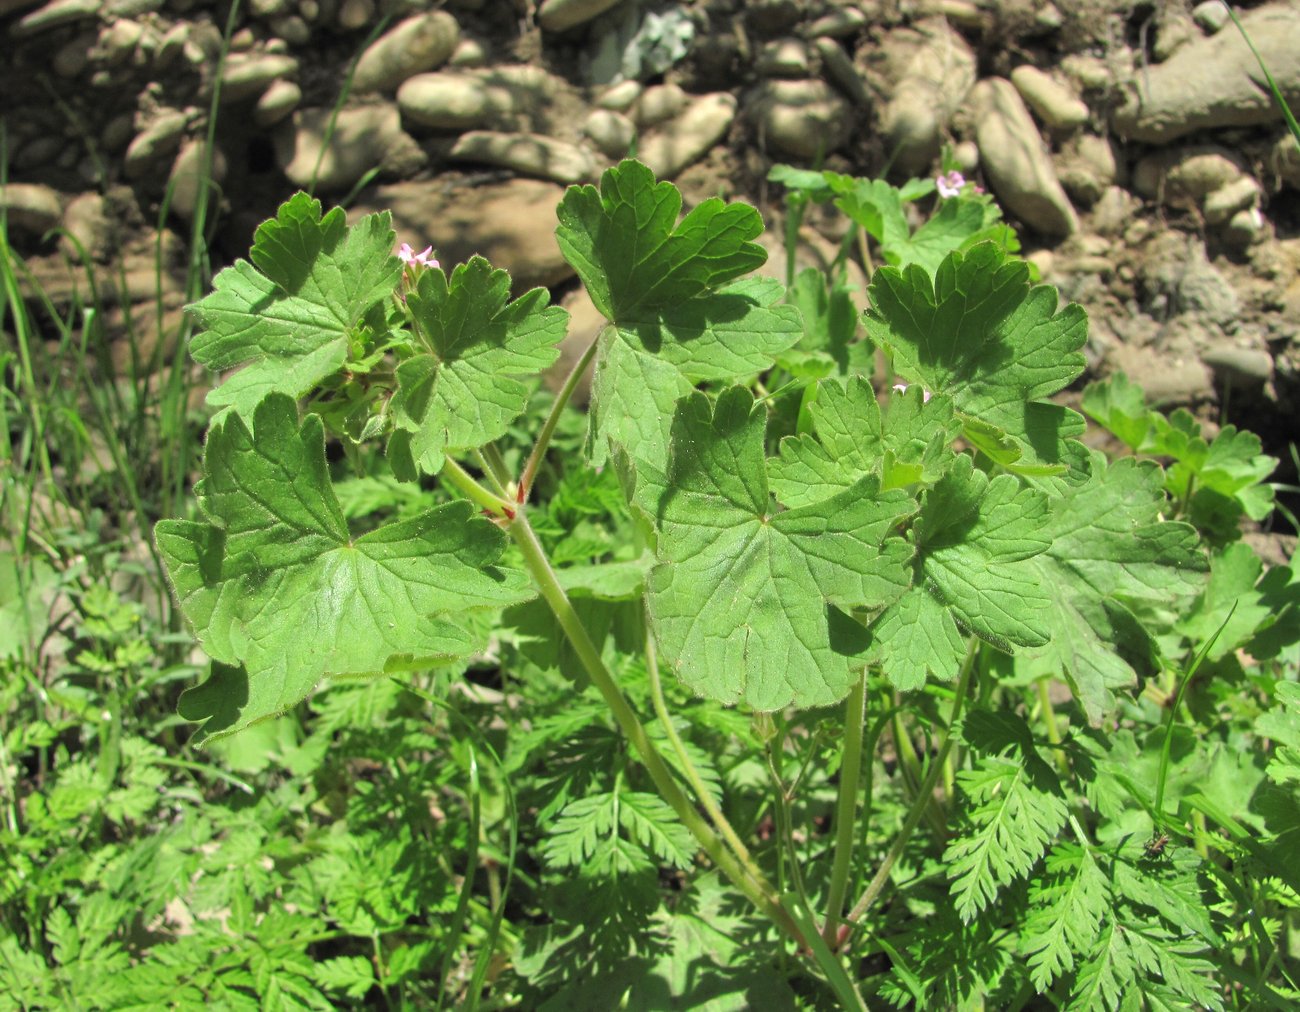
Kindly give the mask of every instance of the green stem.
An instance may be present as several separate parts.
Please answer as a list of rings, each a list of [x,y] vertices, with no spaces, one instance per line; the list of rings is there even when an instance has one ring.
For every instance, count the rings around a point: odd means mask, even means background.
[[[845,925],[837,941],[841,945],[846,941],[848,930],[862,918],[875,902],[888,880],[893,867],[903,852],[913,833],[926,811],[946,758],[954,742],[953,729],[960,716],[971,683],[980,641],[972,635],[961,669],[949,721],[937,754],[933,760],[909,811],[903,825],[872,880],[845,920]]]
[[[511,483],[510,470],[499,448],[495,442],[490,442],[479,451],[483,456],[487,470],[503,487],[508,489]]]
[[[775,814],[777,826],[777,835],[781,842],[789,862],[791,883],[801,908],[808,911],[813,910],[808,898],[801,870],[802,864],[793,837],[793,824],[790,805],[794,792],[785,785],[778,765],[774,757],[783,754],[784,738],[780,736],[774,743],[769,743],[766,749],[768,767],[775,789]]]
[[[903,712],[900,700],[900,694],[895,693],[895,701],[896,711],[893,717],[893,728],[896,749],[907,788],[913,792],[913,799],[926,796],[921,787],[924,777],[918,754],[903,721]],[[925,814],[936,834],[941,835],[945,832],[944,818],[932,796],[926,802]]]
[[[537,471],[540,466],[563,411],[596,352],[600,338],[598,334],[574,365],[557,395],[520,478],[518,497],[520,504],[526,501]]]
[[[746,846],[711,796],[696,766],[690,758],[670,718],[663,693],[653,635],[647,627],[646,642],[647,669],[652,705],[679,762],[681,769],[696,794],[698,802],[727,843],[742,861],[751,863],[752,859]]]
[[[840,916],[843,910],[851,868],[851,861],[856,833],[856,812],[861,775],[863,736],[866,717],[865,671],[847,697],[845,705],[845,729],[835,819],[836,840],[828,894],[826,918],[822,934],[828,945],[834,945]]]
[[[504,499],[510,499],[507,487],[508,479],[503,468],[498,470],[484,448],[474,450],[474,457],[491,486],[491,490],[498,496]]]
[[[514,509],[514,505],[499,497],[481,485],[470,475],[451,457],[446,457],[441,474],[471,500],[497,516],[510,516]]]

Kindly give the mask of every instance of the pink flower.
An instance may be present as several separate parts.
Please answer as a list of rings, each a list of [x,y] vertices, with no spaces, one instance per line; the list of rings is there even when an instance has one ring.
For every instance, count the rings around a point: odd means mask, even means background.
[[[433,252],[433,246],[429,246],[419,253],[414,252],[409,243],[402,243],[395,254],[409,267],[431,267],[438,268],[440,263],[429,255]]]
[[[897,383],[892,386],[892,390],[900,395],[905,393],[909,387],[909,383]],[[931,392],[922,388],[923,399],[923,403],[928,402],[932,396]]]
[[[944,198],[950,198],[958,196],[966,183],[964,177],[960,172],[953,170],[936,178],[936,183],[940,196]]]

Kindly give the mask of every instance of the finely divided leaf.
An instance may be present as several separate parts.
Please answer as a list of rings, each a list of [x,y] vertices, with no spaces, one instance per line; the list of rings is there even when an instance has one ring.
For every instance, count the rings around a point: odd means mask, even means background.
[[[506,542],[503,533],[464,502],[446,504],[352,540],[330,484],[319,417],[309,414],[299,426],[296,404],[286,395],[271,395],[255,408],[252,432],[241,416],[231,414],[212,428],[205,451],[204,478],[195,488],[206,522],[168,520],[157,525],[156,538],[177,596],[204,649],[216,662],[214,681],[192,691],[186,716],[211,720],[202,734],[229,733],[294,706],[328,676],[365,675],[465,656],[482,647],[482,634],[474,628],[476,612],[529,598],[523,576],[496,567]]]
[[[209,404],[232,407],[248,416],[263,395],[273,391],[300,397],[345,364],[349,336],[369,309],[393,293],[401,274],[401,263],[392,253],[395,236],[388,213],[369,215],[348,228],[342,209],[335,208],[322,217],[320,202],[301,192],[280,207],[276,217],[258,228],[249,261],[240,261],[216,275],[213,292],[189,308],[201,328],[189,345],[194,358],[214,371],[248,365],[208,395]]]
[[[1097,940],[1103,919],[1109,907],[1109,886],[1091,851],[1072,843],[1060,843],[1049,853],[1044,863],[1044,872],[1031,883],[1029,893],[1030,910],[1021,927],[1021,951],[1026,955],[1033,984],[1040,993],[1048,989],[1060,974],[1074,970],[1076,953],[1088,953]]]
[[[891,353],[897,374],[931,391],[948,395],[966,424],[966,437],[1008,469],[1031,476],[1078,471],[1081,449],[1074,439],[1084,431],[1084,420],[1078,413],[1040,399],[1061,390],[1083,371],[1085,361],[1079,351],[1086,339],[1086,316],[1076,304],[1057,311],[1057,292],[1048,286],[1028,287],[1028,265],[1005,255],[994,243],[981,243],[966,253],[954,253],[945,258],[933,279],[916,264],[902,271],[885,266],[876,272],[871,287],[867,328],[870,338]]]
[[[592,385],[592,459],[604,462],[609,439],[625,447],[632,456],[662,468],[667,456],[668,430],[675,402],[700,382],[746,379],[770,367],[776,354],[795,345],[803,329],[796,308],[780,304],[784,291],[778,283],[758,278],[726,284],[762,265],[767,253],[751,240],[763,231],[757,210],[742,204],[727,205],[715,198],[704,201],[678,223],[682,195],[670,182],[656,183],[650,169],[630,159],[604,173],[599,193],[593,186],[571,188],[558,209],[557,242],[584,282],[597,308],[613,323],[602,338]]]
[[[556,361],[569,317],[564,309],[548,306],[549,293],[540,287],[509,301],[510,276],[477,256],[455,268],[449,281],[440,269],[425,269],[406,299],[416,326],[417,354],[398,366],[399,388],[391,403],[399,427],[409,434],[409,452],[422,470],[431,474],[441,469],[444,451],[476,448],[504,435],[510,423],[524,410],[530,390],[523,380],[536,375]]]
[[[672,448],[666,477],[644,468],[642,496],[659,529],[659,563],[649,580],[649,610],[664,658],[688,687],[724,703],[744,702],[758,710],[827,705],[843,697],[861,668],[866,631],[843,612],[853,609],[878,610],[898,597],[908,583],[908,546],[890,533],[916,504],[901,491],[882,492],[875,477],[863,478],[846,491],[818,503],[779,513],[769,491],[764,465],[765,412],[742,387],[723,392],[714,411],[702,393],[681,400],[672,425]]]

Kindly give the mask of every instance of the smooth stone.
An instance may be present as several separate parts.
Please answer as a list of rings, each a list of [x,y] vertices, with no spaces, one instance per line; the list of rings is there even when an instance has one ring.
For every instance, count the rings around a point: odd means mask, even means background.
[[[619,4],[623,0],[543,0],[536,13],[537,22],[544,31],[561,32],[585,23]]]
[[[126,19],[119,19],[101,30],[96,46],[97,51],[104,65],[114,66],[126,63],[134,53],[144,34],[144,28],[139,23]]]
[[[1141,201],[1127,190],[1118,186],[1109,186],[1092,210],[1091,226],[1098,234],[1113,236],[1123,233],[1140,209]]]
[[[981,163],[994,191],[1008,209],[1034,230],[1053,236],[1066,236],[1078,231],[1077,215],[1061,186],[1041,137],[1022,99],[1011,82],[1001,78],[991,78],[980,82],[972,91],[971,103],[975,113],[975,133],[981,156]]]
[[[596,104],[601,108],[623,113],[628,112],[641,96],[643,91],[643,87],[640,82],[633,80],[626,80],[610,86],[603,91],[598,99]]]
[[[620,113],[605,109],[596,109],[589,114],[584,125],[584,132],[606,157],[615,160],[628,156],[637,135],[637,129],[631,119]]]
[[[471,72],[440,71],[415,75],[398,87],[397,100],[403,118],[419,125],[436,129],[457,130],[511,126],[519,116],[545,108],[563,86],[563,81],[538,68],[529,66],[512,67],[502,66],[489,71]]]
[[[759,140],[762,145],[781,154],[810,160],[819,158],[837,149],[848,137],[854,125],[849,102],[823,80],[770,80],[762,85],[751,108],[755,117]]]
[[[186,221],[192,221],[197,210],[205,165],[208,161],[208,145],[205,139],[194,139],[182,146],[173,164],[169,178],[170,210]],[[226,175],[227,161],[220,148],[214,147],[211,153],[209,169],[212,182],[208,189],[209,198],[214,195]]]
[[[189,36],[189,25],[183,22],[178,22],[164,33],[158,43],[155,54],[153,67],[155,71],[167,70],[183,53],[185,44]]]
[[[132,114],[124,112],[107,121],[100,135],[100,142],[106,152],[114,154],[125,151],[134,136],[134,124]]]
[[[1097,203],[1118,178],[1119,165],[1114,148],[1108,139],[1091,134],[1078,134],[1071,138],[1054,159],[1057,175],[1067,194],[1075,201],[1086,206],[1091,206]]]
[[[1235,213],[1223,230],[1224,241],[1239,249],[1244,249],[1266,237],[1268,231],[1265,219],[1258,207],[1252,207]],[[1291,315],[1290,319],[1298,318]]]
[[[1272,379],[1274,370],[1274,359],[1267,350],[1243,348],[1222,344],[1204,350],[1200,359],[1213,370],[1218,378],[1230,380],[1237,386],[1260,386]]]
[[[1127,139],[1163,144],[1200,129],[1247,126],[1274,121],[1280,116],[1258,62],[1239,32],[1233,31],[1197,39],[1174,54],[1170,59],[1135,76],[1127,102],[1112,116],[1115,132]],[[1300,98],[1300,8],[1286,3],[1272,3],[1241,14],[1242,27],[1254,42],[1260,58],[1270,69],[1277,85],[1293,104]]]
[[[145,175],[155,162],[165,157],[169,157],[179,148],[183,134],[188,125],[189,117],[184,111],[168,110],[163,112],[130,142],[124,157],[124,167],[128,178],[137,179]]]
[[[643,129],[655,126],[679,115],[687,105],[689,97],[679,85],[669,83],[646,88],[640,97],[633,114],[634,122]]]
[[[9,183],[0,187],[0,202],[10,223],[31,233],[41,234],[60,225],[63,210],[59,195],[54,189],[43,184]]]
[[[1226,148],[1208,145],[1149,155],[1137,163],[1132,176],[1133,190],[1149,199],[1158,199],[1172,207],[1197,208],[1208,194],[1241,178],[1246,172],[1245,162],[1238,154]]]
[[[357,93],[391,90],[418,73],[435,70],[450,58],[459,40],[459,28],[455,18],[443,11],[433,11],[406,19],[388,31],[368,47],[359,59],[353,80],[353,86]]]
[[[408,174],[422,168],[427,158],[414,140],[402,131],[397,109],[387,104],[342,109],[334,120],[333,133],[326,147],[324,140],[334,111],[326,108],[299,109],[293,116],[294,131],[280,130],[275,137],[277,157],[286,175],[296,186],[308,187],[314,178],[317,192],[348,190],[375,167],[398,176]]]
[[[1211,371],[1196,357],[1171,356],[1149,348],[1141,348],[1121,343],[1115,345],[1108,356],[1112,371],[1123,371],[1134,382],[1142,387],[1150,404],[1154,407],[1194,404],[1212,398],[1214,394]]]
[[[1073,130],[1087,122],[1089,111],[1087,105],[1062,84],[1050,75],[1031,65],[1021,65],[1012,71],[1011,80],[1025,101],[1047,126],[1056,130]]]
[[[1193,21],[1206,33],[1212,35],[1221,30],[1229,22],[1229,12],[1222,0],[1206,0],[1195,5],[1191,13]]]
[[[72,259],[81,260],[83,253],[93,261],[104,261],[113,253],[114,241],[114,225],[107,212],[104,197],[97,193],[87,192],[73,198],[63,212],[62,227],[66,234],[60,239],[60,248]]]
[[[522,174],[566,184],[585,182],[595,177],[595,165],[587,152],[576,146],[541,135],[490,131],[471,131],[460,136],[449,152],[449,157],[459,160],[497,165]]]
[[[968,43],[941,18],[919,22],[915,29],[898,30],[892,45],[905,61],[881,113],[880,128],[886,138],[888,150],[895,153],[894,167],[902,173],[919,174],[926,172],[939,153],[943,135],[956,110],[962,106],[976,81],[977,71],[976,56]]]
[[[298,74],[298,62],[295,58],[285,55],[269,54],[233,57],[227,61],[221,79],[221,100],[223,104],[237,102],[260,95],[276,80]]]
[[[269,127],[281,121],[295,110],[301,102],[302,98],[301,88],[294,82],[282,79],[272,83],[258,100],[253,113],[254,122],[261,127]]]
[[[554,286],[574,276],[574,271],[561,254],[555,237],[556,209],[564,195],[564,187],[546,181],[523,179],[452,190],[440,178],[423,181],[404,181],[367,190],[349,212],[350,221],[372,211],[391,210],[399,241],[408,241],[421,248],[432,243],[443,266],[448,267],[478,254],[511,273],[515,292],[538,286]]]
[[[338,10],[337,20],[340,27],[346,31],[355,31],[361,29],[374,17],[375,7],[373,0],[344,0]]]
[[[738,101],[732,94],[721,92],[698,97],[675,119],[643,137],[638,146],[638,157],[652,169],[658,178],[674,178],[685,168],[702,158],[720,141],[725,137],[736,115]]]
[[[462,38],[456,47],[448,61],[448,65],[454,68],[471,69],[486,66],[488,59],[488,53],[484,44],[477,39],[467,38]]]
[[[95,18],[99,13],[101,5],[97,0],[53,0],[44,6],[24,16],[9,29],[10,36],[15,39],[24,39],[57,28],[82,21]]]
[[[810,75],[811,69],[808,46],[803,40],[791,38],[783,38],[767,44],[759,56],[756,69],[760,77],[779,77],[802,78]]]
[[[1106,91],[1114,83],[1114,73],[1110,65],[1104,58],[1084,53],[1072,53],[1060,60],[1060,70],[1082,91]]]
[[[1270,166],[1283,183],[1295,189],[1300,189],[1300,143],[1289,132],[1285,132],[1274,145],[1269,160]]]
[[[821,59],[824,70],[830,81],[850,98],[857,106],[866,107],[871,104],[871,98],[866,86],[851,59],[840,44],[832,38],[822,37],[813,42],[815,51]]]
[[[1157,63],[1165,63],[1176,53],[1203,36],[1186,10],[1179,5],[1170,4],[1156,10],[1154,39],[1152,51]]]
[[[1207,195],[1204,204],[1204,212],[1207,223],[1213,225],[1225,224],[1237,212],[1257,205],[1261,196],[1259,184],[1249,176],[1243,177],[1218,189]]]
[[[801,33],[810,38],[824,37],[839,38],[853,35],[866,27],[868,23],[867,17],[859,8],[846,6],[834,8],[801,28]]]
[[[312,35],[312,30],[305,20],[296,15],[287,15],[270,22],[270,28],[282,41],[294,46],[305,46],[310,42]]]

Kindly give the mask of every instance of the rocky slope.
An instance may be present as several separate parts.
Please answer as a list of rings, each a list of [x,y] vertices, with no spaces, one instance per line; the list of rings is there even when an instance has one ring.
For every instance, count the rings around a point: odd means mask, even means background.
[[[218,259],[245,254],[253,227],[298,186],[362,210],[392,207],[403,239],[435,245],[446,262],[479,251],[513,272],[519,285],[553,285],[583,317],[571,273],[553,242],[554,208],[566,184],[591,180],[631,150],[695,199],[716,193],[753,200],[774,224],[782,207],[765,174],[778,161],[895,178],[934,173],[944,144],[1005,206],[1044,277],[1091,312],[1093,370],[1124,368],[1164,404],[1189,404],[1211,419],[1227,404],[1231,420],[1259,429],[1284,448],[1300,389],[1300,153],[1286,135],[1253,57],[1219,3],[1015,0],[696,0],[680,3],[601,0],[251,0],[226,25],[227,6],[191,0],[0,0],[1,78],[9,181],[0,194],[17,248],[60,309],[88,292],[84,263],[100,267],[110,340],[129,317],[169,341],[181,326],[188,247],[197,216]],[[1245,9],[1242,20],[1283,88],[1300,107],[1300,4],[1292,0]],[[838,222],[825,216],[806,227],[806,257],[816,259],[837,237]],[[210,207],[201,203],[203,174],[216,183]]]

